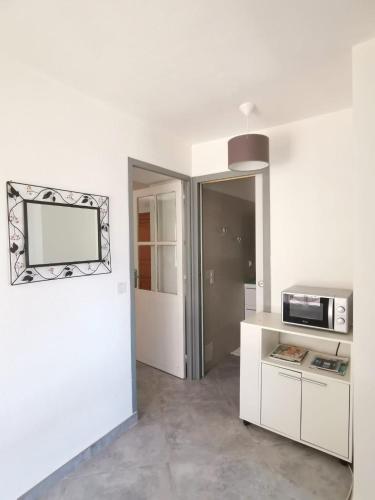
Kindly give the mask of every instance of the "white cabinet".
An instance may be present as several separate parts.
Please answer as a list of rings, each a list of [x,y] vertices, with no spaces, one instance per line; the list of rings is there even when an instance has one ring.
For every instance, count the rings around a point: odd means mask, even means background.
[[[262,388],[261,411],[261,424],[272,429],[280,432],[295,439],[300,439],[300,422],[301,400],[301,373],[291,370],[284,369],[263,363],[262,366]]]
[[[260,373],[260,366],[258,361],[261,357],[261,331],[255,331],[250,336],[245,325],[241,322],[241,334],[240,381],[240,418],[258,425],[260,424],[260,405],[259,390],[261,374]]]
[[[240,395],[240,419],[281,434],[306,445],[313,447],[347,461],[352,462],[352,441],[353,387],[350,361],[348,370],[344,376],[311,368],[311,362],[317,354],[327,353],[333,357],[339,341],[346,357],[351,357],[352,334],[340,334],[282,324],[280,315],[273,313],[255,313],[241,324]],[[287,343],[306,347],[309,351],[301,365],[296,365],[268,356],[278,343]],[[317,353],[316,348],[322,349]]]
[[[349,421],[350,389],[349,385],[322,377],[314,376],[302,377],[302,401],[301,424],[301,440],[302,440],[325,449],[336,454],[348,457],[349,453]]]

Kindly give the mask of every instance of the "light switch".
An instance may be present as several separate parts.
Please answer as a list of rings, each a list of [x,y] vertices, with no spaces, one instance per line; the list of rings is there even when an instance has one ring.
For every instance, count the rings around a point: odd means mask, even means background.
[[[125,294],[127,291],[127,286],[126,282],[119,282],[117,286],[118,290],[118,294]]]

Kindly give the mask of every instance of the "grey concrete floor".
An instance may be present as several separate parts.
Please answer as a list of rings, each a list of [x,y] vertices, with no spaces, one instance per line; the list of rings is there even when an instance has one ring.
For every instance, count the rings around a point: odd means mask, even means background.
[[[144,365],[138,365],[137,373],[138,379],[139,423],[92,459],[85,463],[55,486],[42,500],[212,500],[267,499],[294,500],[345,500],[351,481],[349,470],[332,457],[254,426],[246,428],[238,418],[239,358],[229,355],[221,364],[212,370],[204,380],[192,382],[180,380]]]

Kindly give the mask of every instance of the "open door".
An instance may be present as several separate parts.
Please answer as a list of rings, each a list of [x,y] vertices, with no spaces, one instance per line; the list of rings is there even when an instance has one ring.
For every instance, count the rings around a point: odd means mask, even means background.
[[[134,191],[135,265],[135,277],[136,289],[135,293],[136,311],[136,354],[137,360],[178,377],[185,378],[184,296],[183,263],[183,202],[181,181],[173,181]]]

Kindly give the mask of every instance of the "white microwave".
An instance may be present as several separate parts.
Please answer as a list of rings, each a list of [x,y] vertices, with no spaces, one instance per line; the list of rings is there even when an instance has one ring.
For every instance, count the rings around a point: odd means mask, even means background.
[[[339,333],[348,333],[352,327],[353,307],[353,292],[349,290],[298,286],[294,286],[287,289],[282,292],[282,322],[290,324],[301,325],[307,327],[335,331]]]

